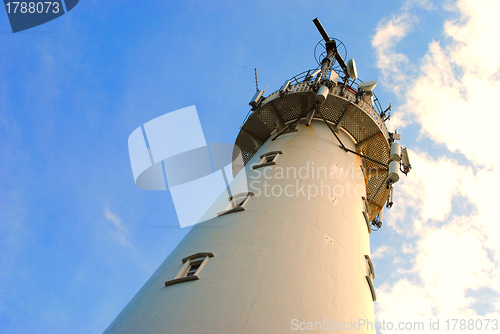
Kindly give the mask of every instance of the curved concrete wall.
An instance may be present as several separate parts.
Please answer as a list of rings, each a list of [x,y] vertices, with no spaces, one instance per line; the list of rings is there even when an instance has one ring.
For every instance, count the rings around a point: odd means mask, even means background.
[[[256,194],[245,204],[245,211],[226,214],[195,226],[181,242],[104,333],[290,333],[301,322],[342,323],[361,320],[374,321],[373,300],[366,277],[368,273],[365,256],[370,254],[368,227],[362,213],[364,208],[365,184],[358,157],[339,148],[338,143],[324,122],[315,119],[311,126],[299,125],[298,132],[284,134],[273,141],[269,139],[246,167],[250,190]],[[165,286],[164,282],[174,279],[183,266],[182,259],[198,252],[211,252],[215,256],[208,259],[199,275],[201,279]],[[251,166],[259,162],[260,155],[272,151],[282,151],[274,165],[253,170]],[[354,141],[342,131],[339,135],[347,148],[354,149]],[[355,332],[372,333],[364,327]],[[314,184],[318,191],[314,196]]]

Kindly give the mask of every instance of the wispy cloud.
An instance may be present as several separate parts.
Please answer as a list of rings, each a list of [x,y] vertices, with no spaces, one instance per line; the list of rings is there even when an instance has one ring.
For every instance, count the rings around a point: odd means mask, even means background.
[[[116,214],[110,211],[107,205],[104,210],[104,215],[107,221],[111,222],[111,237],[125,247],[134,248],[129,239],[130,232],[126,225],[122,221],[120,217]]]
[[[468,159],[467,166],[445,157],[435,158],[417,147],[412,157],[413,172],[398,185],[397,210],[390,211],[386,220],[396,232],[415,240],[402,246],[401,251],[412,257],[411,268],[394,282],[384,284],[378,291],[377,315],[381,318],[403,319],[409,316],[428,318],[442,316],[470,316],[492,314],[493,310],[500,311],[499,285],[500,277],[500,228],[498,224],[496,191],[500,185],[500,157],[496,154],[497,112],[494,106],[495,97],[500,95],[500,60],[497,56],[500,50],[494,35],[500,28],[500,22],[497,18],[500,8],[500,3],[494,0],[486,1],[458,0],[445,7],[453,18],[443,22],[443,38],[429,42],[429,50],[417,65],[410,64],[407,55],[396,52],[398,43],[410,34],[418,21],[407,2],[396,14],[380,23],[372,42],[378,56],[377,64],[387,82],[394,83],[393,90],[405,103],[391,122],[393,126],[402,126],[412,123],[420,125],[420,135],[443,145],[450,151],[463,154]],[[489,300],[487,307],[478,307],[478,296],[470,292],[486,289],[497,293],[497,297]],[[462,209],[456,207],[459,201],[466,203]]]
[[[394,89],[399,93],[401,84],[406,81],[408,76],[407,71],[410,65],[408,58],[405,54],[396,51],[395,47],[412,29],[415,22],[418,21],[417,17],[405,10],[393,16],[388,20],[384,20],[378,25],[376,33],[372,40],[372,45],[376,50],[377,67],[381,70],[384,81],[391,79],[397,80],[394,85]]]
[[[398,12],[394,14],[388,19],[383,19],[378,25],[375,34],[372,39],[372,45],[376,51],[377,67],[381,70],[384,81],[390,80],[393,89],[398,93],[406,86],[408,79],[418,69],[409,60],[407,56],[402,52],[398,52],[396,47],[399,42],[412,31],[414,27],[419,21],[418,16],[412,13],[412,9],[419,7],[429,10],[435,9],[433,3],[428,0],[407,0]]]
[[[371,258],[374,259],[379,259],[385,257],[387,253],[388,254],[393,252],[393,249],[387,246],[387,245],[383,245],[379,247],[373,252],[372,251]]]

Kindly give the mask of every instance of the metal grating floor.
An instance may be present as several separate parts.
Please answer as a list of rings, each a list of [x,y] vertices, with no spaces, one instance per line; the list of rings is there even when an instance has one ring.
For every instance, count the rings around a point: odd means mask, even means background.
[[[358,142],[368,138],[378,133],[382,134],[369,142],[360,153],[375,160],[385,163],[389,161],[389,134],[384,123],[373,107],[363,101],[356,103],[356,95],[347,88],[341,97],[341,87],[336,86],[331,89],[327,99],[319,108],[327,121],[337,124],[346,110],[350,106],[348,113],[340,126],[346,131]],[[241,150],[241,157],[245,165],[250,161],[259,148],[255,146],[255,140],[266,141],[277,126],[276,113],[280,116],[285,123],[292,121],[304,116],[315,97],[316,93],[307,84],[301,83],[291,87],[289,92],[283,96],[275,92],[265,99],[259,108],[251,114],[243,126],[236,140],[236,144]],[[367,173],[367,195],[370,202],[370,220],[374,219],[390,194],[385,185],[386,176],[383,172],[379,175],[368,178]],[[364,158],[364,165],[366,170],[376,168],[385,169],[380,165]],[[233,174],[236,175],[242,167],[233,168]],[[314,118],[321,118],[317,112]],[[371,198],[376,194],[375,198]]]

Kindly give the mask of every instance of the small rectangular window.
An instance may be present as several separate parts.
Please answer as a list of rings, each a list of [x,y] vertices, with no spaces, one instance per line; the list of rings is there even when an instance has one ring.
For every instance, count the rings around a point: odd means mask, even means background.
[[[376,296],[374,287],[373,282],[374,277],[375,279],[375,275],[373,265],[369,255],[365,255],[366,263],[366,269],[367,275],[366,273],[365,277],[369,286],[370,291],[372,298],[373,301],[376,301]]]
[[[266,163],[272,162],[276,159],[277,155],[267,155],[266,157],[265,155],[265,159],[264,157]]]
[[[199,261],[195,263],[191,263],[186,276],[192,276],[196,273],[200,266],[202,262],[203,261]]]
[[[298,129],[299,121],[297,120],[293,122],[288,124],[275,135],[272,140],[275,140],[280,136],[284,134],[295,132],[298,132]]]
[[[248,201],[251,196],[254,196],[254,193],[250,192],[244,192],[231,197],[230,196],[228,201],[229,201],[228,205],[224,211],[218,213],[217,215],[219,216],[230,213],[234,212],[243,211],[245,210],[244,206]]]
[[[279,155],[284,153],[281,151],[271,151],[260,156],[261,161],[257,164],[252,166],[252,169],[255,169],[267,166],[275,165]]]
[[[370,225],[369,212],[370,207],[366,197],[362,196],[361,198],[362,198],[364,205],[364,210],[362,211],[367,227],[369,233],[373,232]]]
[[[230,207],[228,208],[233,208],[237,207],[242,206],[242,205],[248,197],[248,193],[241,193],[231,198],[230,199]]]
[[[366,264],[367,274],[369,276],[373,279],[375,278],[374,268],[371,260],[369,256],[370,255],[365,255]]]
[[[206,252],[202,253],[197,253],[182,259],[184,265],[174,279],[165,282],[165,286],[167,286],[182,282],[196,280],[200,279],[199,275],[201,271],[210,257],[214,257],[213,253]]]

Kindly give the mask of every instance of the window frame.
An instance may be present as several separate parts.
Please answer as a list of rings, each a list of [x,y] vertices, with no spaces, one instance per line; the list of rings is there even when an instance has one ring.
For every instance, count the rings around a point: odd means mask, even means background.
[[[277,161],[279,155],[283,154],[283,152],[281,151],[270,151],[260,156],[261,161],[257,164],[252,166],[252,169],[256,169],[268,166],[276,165],[276,161]],[[274,157],[270,160],[268,160],[269,157]]]
[[[230,213],[234,212],[245,211],[245,206],[247,202],[248,202],[250,197],[256,195],[252,192],[242,192],[230,197],[229,198],[229,202],[230,202],[227,209],[218,213],[217,212],[217,216],[221,216]],[[236,204],[235,199],[243,197],[244,196],[246,197],[240,203]]]
[[[362,211],[367,227],[369,235],[372,231],[368,213],[369,211],[369,204],[365,196],[363,196],[361,197],[364,203],[364,210]]]
[[[365,255],[366,265],[367,275],[365,275],[365,277],[369,286],[371,295],[373,301],[376,301],[376,296],[375,289],[373,283],[373,279],[375,278],[374,267],[369,255]]]
[[[275,140],[282,135],[289,133],[298,132],[298,128],[300,121],[298,120],[296,120],[292,122],[287,124],[279,131],[278,131],[272,139],[273,141]]]
[[[206,264],[209,258],[214,257],[214,254],[210,252],[200,252],[202,253],[197,253],[189,256],[182,259],[183,266],[174,279],[165,282],[165,286],[169,286],[175,284],[183,282],[196,280],[200,279],[199,274],[203,268]],[[195,265],[198,265],[197,269],[193,273],[192,275],[189,275],[191,267]]]

